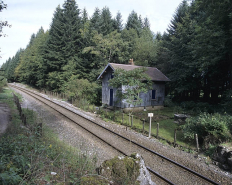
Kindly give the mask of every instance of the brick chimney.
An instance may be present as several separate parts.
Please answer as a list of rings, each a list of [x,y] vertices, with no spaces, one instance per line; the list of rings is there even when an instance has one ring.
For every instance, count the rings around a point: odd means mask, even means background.
[[[129,64],[132,65],[134,65],[133,58],[129,60]]]

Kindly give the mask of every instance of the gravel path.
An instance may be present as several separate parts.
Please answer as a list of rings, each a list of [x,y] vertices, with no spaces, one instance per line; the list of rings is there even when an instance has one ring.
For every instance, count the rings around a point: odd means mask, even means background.
[[[110,159],[117,155],[119,155],[119,153],[104,144],[100,143],[97,138],[91,135],[86,131],[84,130],[75,123],[71,121],[53,109],[47,106],[30,96],[25,93],[14,88],[12,88],[14,91],[21,94],[23,98],[22,107],[31,109],[37,112],[40,118],[41,117],[42,118],[44,123],[50,127],[59,137],[59,139],[63,140],[68,144],[79,149],[84,153],[88,153],[88,154],[93,156],[96,155],[98,160],[96,165],[100,165],[104,160]]]
[[[154,139],[149,139],[141,134],[137,133],[132,130],[126,130],[124,126],[108,123],[110,122],[105,122],[100,119],[93,114],[84,112],[68,104],[68,103],[53,99],[55,101],[66,106],[75,111],[86,116],[91,119],[117,132],[126,137],[131,138],[131,140],[135,141],[163,155],[184,165],[204,175],[205,175],[221,184],[232,184],[232,177],[230,173],[225,172],[221,171],[218,167],[211,165],[204,164],[205,159],[197,157],[192,154],[187,153],[166,145],[161,144],[158,140]],[[177,184],[189,184],[190,180],[188,177],[187,171],[181,174],[178,174],[176,168],[162,160],[152,157],[140,150],[139,151],[146,160],[146,164],[154,169],[161,170],[163,174],[170,176],[170,180],[175,177],[177,177],[180,179]],[[72,138],[66,140],[74,140],[73,137],[76,133],[72,133],[72,128],[67,120],[62,124],[57,124],[56,121],[52,127],[56,128],[61,131],[57,132],[64,138]],[[98,146],[95,148],[100,148],[102,156],[108,156],[104,158],[106,158],[117,154],[109,151],[109,146],[104,146],[95,141],[95,139],[88,139],[94,136],[87,134],[83,134],[83,138],[85,136],[87,137],[86,141],[89,142],[88,146]],[[129,153],[138,152],[138,149],[135,147],[131,147],[127,145],[123,145],[123,142],[118,142],[118,138],[116,137],[114,138],[108,138],[108,140],[111,140],[113,144],[118,145],[125,151]],[[171,169],[173,168],[173,174],[164,174],[166,173],[163,166],[165,166]],[[195,181],[190,181],[196,184],[202,184]],[[40,115],[43,117],[48,117],[44,115]],[[45,113],[50,112],[48,109]],[[80,141],[77,137],[77,142]],[[159,184],[157,179],[156,183]],[[64,130],[66,130],[65,132],[61,132]],[[71,129],[66,129],[70,127]],[[103,135],[105,133],[100,133]],[[83,131],[80,133],[84,133]],[[100,155],[97,157],[101,157]],[[105,148],[105,150],[102,149]],[[111,155],[108,154],[111,153]]]

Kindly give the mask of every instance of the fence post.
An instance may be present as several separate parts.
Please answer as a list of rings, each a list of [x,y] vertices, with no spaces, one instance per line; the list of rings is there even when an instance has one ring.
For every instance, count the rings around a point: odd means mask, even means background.
[[[133,126],[133,115],[131,115],[131,129]]]
[[[176,145],[176,137],[177,129],[175,129],[174,132],[174,148]]]
[[[159,123],[157,123],[157,134],[156,135],[158,139],[159,131]]]
[[[197,148],[197,152],[199,152],[199,148],[198,135],[196,133],[195,135]]]

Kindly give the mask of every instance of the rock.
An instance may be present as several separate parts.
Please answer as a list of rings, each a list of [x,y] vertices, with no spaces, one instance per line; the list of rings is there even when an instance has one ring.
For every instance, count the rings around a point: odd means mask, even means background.
[[[222,146],[218,146],[215,151],[213,155],[212,159],[221,163],[221,164],[225,164],[227,161],[227,152],[226,148]]]
[[[153,183],[149,172],[146,168],[144,161],[140,155],[138,154],[133,154],[129,157],[123,157],[119,156],[114,158],[110,160],[104,161],[100,167],[97,170],[99,174],[100,175],[113,182],[113,184],[120,184],[125,183],[129,185],[155,185],[154,181]]]
[[[231,169],[232,169],[232,151],[229,151],[227,154],[227,162]]]
[[[107,181],[109,180],[102,178],[104,177],[98,176],[84,176],[80,178],[82,179],[81,180],[80,185],[111,185],[110,181]]]
[[[224,164],[220,166],[225,170],[230,170],[230,168],[227,164]]]
[[[138,154],[135,156],[140,159],[140,174],[138,178],[137,179],[140,183],[140,185],[155,185],[155,184],[151,179],[151,178],[150,174],[145,165],[145,163],[141,156]]]

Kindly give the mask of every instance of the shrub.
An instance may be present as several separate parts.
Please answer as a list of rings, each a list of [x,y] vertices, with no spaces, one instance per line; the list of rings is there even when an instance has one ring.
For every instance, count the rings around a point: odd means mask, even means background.
[[[71,99],[84,99],[88,101],[90,103],[96,103],[98,96],[98,94],[100,87],[97,83],[92,82],[92,83],[90,82],[86,79],[77,79],[77,76],[73,76],[68,82],[66,88],[66,92],[68,95],[70,100]]]
[[[0,93],[5,85],[6,86],[7,81],[6,80],[6,79],[0,76]]]
[[[223,142],[232,138],[231,134],[232,128],[232,117],[226,114],[223,115],[218,113],[212,114],[206,113],[202,113],[198,116],[189,118],[186,120],[186,124],[182,126],[184,133],[184,137],[186,138],[193,139],[195,134],[198,134],[199,139],[201,139],[208,143],[214,144]]]
[[[172,100],[169,96],[166,96],[164,100],[164,106],[167,107],[174,107],[175,105]]]

